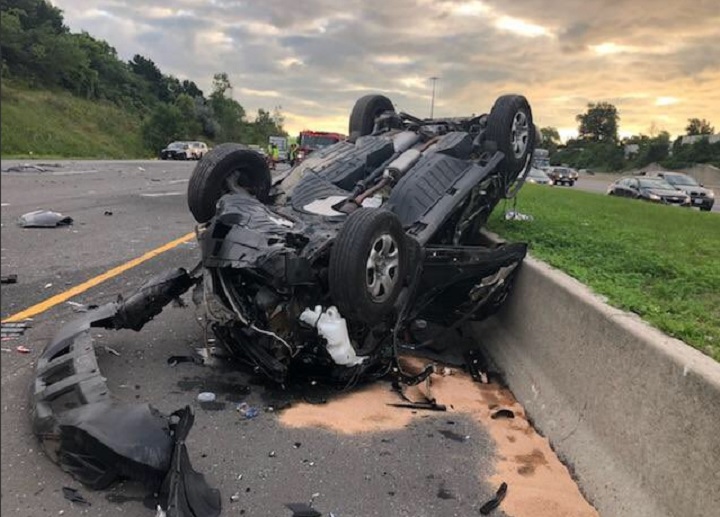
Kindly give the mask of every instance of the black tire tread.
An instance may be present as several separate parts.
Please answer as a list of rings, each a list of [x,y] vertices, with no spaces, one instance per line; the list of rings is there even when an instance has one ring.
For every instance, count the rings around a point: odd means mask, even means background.
[[[499,167],[512,175],[511,181],[522,171],[525,164],[525,159],[519,160],[514,157],[510,144],[509,133],[515,113],[520,109],[526,110],[531,126],[529,136],[528,152],[532,153],[534,146],[535,132],[531,109],[526,97],[519,95],[512,94],[500,96],[495,102],[488,117],[486,139],[496,143],[499,151],[503,152],[505,156]]]
[[[216,203],[220,196],[221,188],[227,174],[236,168],[238,163],[242,163],[251,168],[255,177],[257,198],[265,203],[271,186],[271,175],[266,163],[260,154],[241,144],[231,143],[217,145],[199,160],[193,172],[188,185],[187,199],[189,208],[197,222],[202,223],[206,222],[214,216]]]
[[[354,317],[369,323],[375,323],[391,311],[401,289],[401,284],[397,287],[394,295],[380,305],[367,297],[367,292],[363,289],[358,293],[358,286],[365,286],[365,261],[367,260],[365,248],[370,246],[375,233],[387,224],[391,232],[395,233],[400,259],[398,275],[401,280],[405,276],[407,249],[402,226],[398,218],[392,212],[383,209],[361,208],[351,214],[340,231],[331,251],[328,278],[331,297],[343,317]]]
[[[353,108],[349,121],[349,136],[353,141],[359,137],[371,134],[374,128],[374,122],[377,115],[385,111],[395,111],[390,99],[382,95],[372,94],[361,97],[357,100]]]

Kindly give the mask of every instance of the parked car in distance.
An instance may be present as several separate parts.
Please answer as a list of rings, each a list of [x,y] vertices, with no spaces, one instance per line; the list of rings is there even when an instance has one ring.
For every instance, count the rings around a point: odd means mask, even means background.
[[[578,173],[576,170],[569,167],[555,166],[550,166],[545,172],[553,181],[555,185],[566,185],[573,186],[578,178]]]
[[[160,159],[165,160],[171,159],[176,160],[199,160],[209,151],[208,147],[204,142],[192,141],[175,141],[170,144],[160,152]]]
[[[678,172],[660,171],[648,172],[647,177],[657,177],[662,178],[674,187],[682,191],[691,197],[691,205],[698,207],[703,211],[710,211],[714,205],[715,199],[714,190],[706,188],[692,177],[686,174]]]
[[[548,185],[552,186],[554,183],[552,179],[542,170],[534,167],[532,167],[528,173],[525,181],[529,183],[533,183],[543,185]]]
[[[644,200],[652,202],[681,206],[690,206],[691,202],[690,196],[679,190],[674,187],[662,178],[640,177],[624,177],[617,180],[610,185],[608,189],[607,194],[621,197],[625,197]]]

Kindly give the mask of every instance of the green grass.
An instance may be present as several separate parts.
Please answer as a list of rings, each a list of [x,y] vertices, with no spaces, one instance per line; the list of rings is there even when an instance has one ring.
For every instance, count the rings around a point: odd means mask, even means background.
[[[503,220],[504,210],[497,210],[488,223],[488,228],[508,239],[529,242],[534,256],[566,272],[608,299],[611,305],[633,312],[664,332],[680,339],[720,361],[720,215],[681,208],[656,205],[640,201],[617,198],[563,188],[526,185],[518,196],[517,211],[534,216],[533,222]]]
[[[81,99],[64,92],[30,90],[3,82],[0,109],[2,158],[136,158],[147,157],[148,153],[143,148],[140,132],[140,119],[138,114],[127,112],[112,104]]]

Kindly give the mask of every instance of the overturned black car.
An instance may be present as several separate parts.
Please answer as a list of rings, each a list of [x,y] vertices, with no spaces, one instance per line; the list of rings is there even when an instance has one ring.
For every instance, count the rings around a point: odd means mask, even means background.
[[[401,347],[422,347],[437,341],[444,333],[466,321],[481,319],[496,311],[508,295],[514,274],[526,253],[526,244],[490,244],[480,231],[496,204],[517,192],[530,166],[536,135],[530,106],[523,96],[509,95],[498,98],[489,114],[462,118],[422,119],[397,111],[385,96],[369,95],[358,100],[351,114],[349,139],[318,151],[300,164],[273,179],[263,156],[239,144],[225,144],[214,148],[198,163],[189,182],[188,205],[196,221],[202,261],[190,271],[180,268],[155,276],[132,295],[90,311],[61,329],[39,358],[32,389],[33,427],[50,456],[86,485],[101,489],[120,477],[143,479],[158,487],[169,515],[218,515],[220,499],[192,469],[182,447],[193,418],[189,408],[179,411],[174,420],[145,405],[126,405],[113,399],[97,366],[90,333],[93,327],[139,330],[168,304],[193,288],[193,300],[204,307],[208,325],[229,353],[281,385],[294,376],[305,376],[343,386],[393,373],[402,378],[396,355]],[[137,437],[127,441],[108,431],[123,421],[123,436]]]
[[[302,369],[341,382],[386,372],[398,343],[414,342],[413,328],[431,323],[446,328],[466,320],[484,317],[496,309],[508,293],[508,278],[527,252],[524,244],[511,244],[494,247],[484,245],[480,229],[498,202],[509,194],[528,169],[536,135],[530,107],[524,96],[501,96],[487,116],[424,120],[396,111],[385,96],[371,95],[358,100],[350,117],[350,139],[319,151],[280,177],[272,178],[261,156],[235,143],[216,147],[195,169],[188,188],[188,206],[198,222],[197,235],[202,251],[202,296],[214,332],[231,353],[247,360],[277,382]]]

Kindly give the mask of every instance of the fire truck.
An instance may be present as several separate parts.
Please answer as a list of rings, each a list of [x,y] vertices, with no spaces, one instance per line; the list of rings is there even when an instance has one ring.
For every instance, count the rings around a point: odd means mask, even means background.
[[[334,144],[343,140],[345,140],[346,136],[338,133],[304,130],[300,132],[297,142],[298,147],[296,155],[295,163],[299,163],[311,153],[315,151]]]

